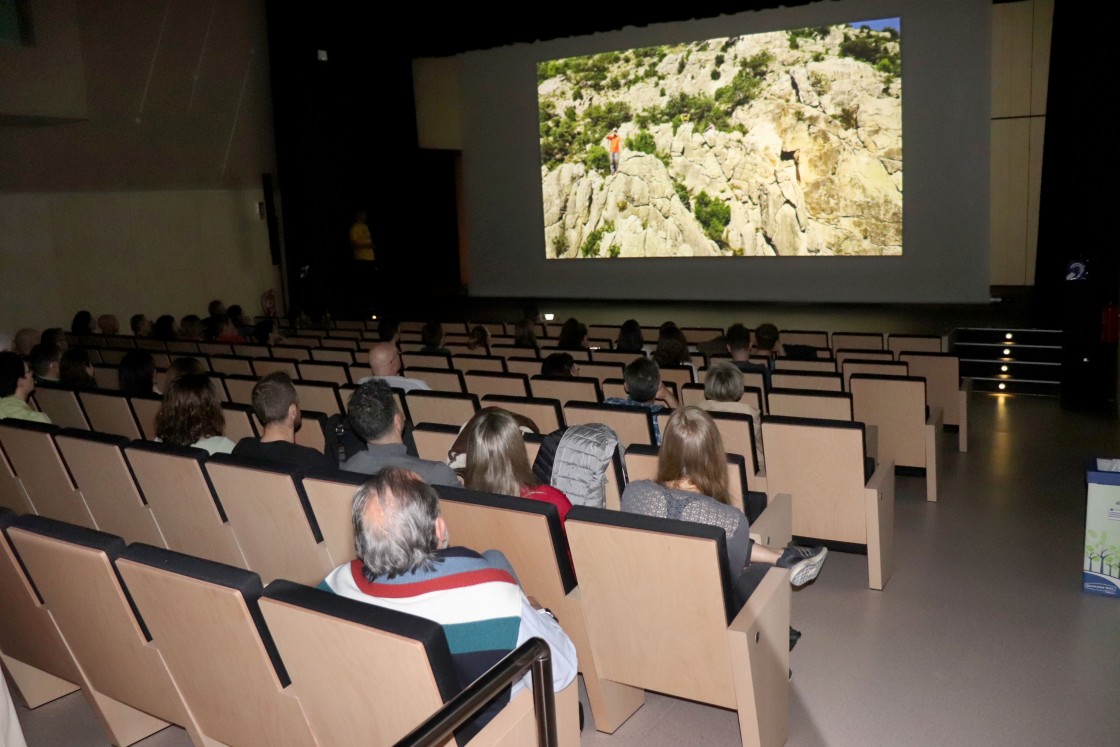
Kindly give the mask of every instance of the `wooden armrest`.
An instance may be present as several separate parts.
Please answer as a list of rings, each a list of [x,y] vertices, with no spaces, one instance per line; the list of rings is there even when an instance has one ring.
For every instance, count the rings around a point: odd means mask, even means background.
[[[779,745],[786,743],[789,726],[789,656],[788,635],[790,602],[791,596],[788,571],[776,567],[769,570],[728,628],[729,653],[732,658],[739,722],[744,744]]]
[[[929,414],[926,421],[927,426],[931,425],[936,426],[939,432],[943,426],[943,412],[941,407],[937,406],[931,406],[929,409]]]
[[[865,424],[865,450],[867,456],[878,462],[878,426],[874,424]]]
[[[935,503],[938,499],[938,470],[940,447],[940,438],[943,427],[943,413],[941,407],[931,407],[926,426],[925,460],[926,474],[927,501]]]
[[[869,588],[879,590],[883,589],[893,572],[893,538],[895,483],[895,469],[893,461],[888,461],[878,466],[865,488],[865,513],[868,559]]]
[[[756,543],[776,547],[785,547],[792,538],[792,500],[788,494],[779,494],[768,499],[767,507],[750,527],[749,535]]]
[[[958,440],[958,448],[961,453],[967,452],[968,448],[968,404],[973,388],[973,379],[969,378],[964,378],[958,394],[959,425]]]

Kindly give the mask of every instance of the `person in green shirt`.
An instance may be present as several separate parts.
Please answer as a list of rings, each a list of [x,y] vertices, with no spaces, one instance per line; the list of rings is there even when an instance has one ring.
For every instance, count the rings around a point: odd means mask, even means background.
[[[13,418],[51,424],[50,419],[47,415],[32,408],[28,403],[28,398],[35,388],[35,382],[30,369],[22,358],[17,353],[6,351],[0,353],[0,419]]]

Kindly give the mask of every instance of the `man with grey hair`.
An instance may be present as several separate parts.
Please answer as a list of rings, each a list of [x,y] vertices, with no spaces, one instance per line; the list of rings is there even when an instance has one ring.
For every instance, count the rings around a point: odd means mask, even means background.
[[[362,384],[374,379],[379,379],[386,382],[391,388],[399,388],[406,392],[414,390],[429,390],[430,386],[422,380],[401,376],[402,362],[400,354],[395,344],[391,342],[381,342],[371,346],[368,354],[370,367],[372,376],[358,381]]]
[[[351,396],[347,409],[348,419],[356,435],[366,442],[366,450],[354,455],[341,464],[341,468],[348,471],[373,475],[387,467],[400,467],[418,473],[427,483],[435,485],[460,486],[459,480],[453,471],[444,463],[425,460],[408,454],[403,441],[404,417],[398,406],[389,383],[379,379],[372,379],[362,384]]]
[[[420,616],[444,626],[452,659],[464,687],[489,669],[504,656],[534,636],[544,639],[552,650],[553,686],[557,692],[573,682],[578,667],[575,648],[550,611],[535,606],[524,594],[504,555],[492,550],[480,554],[464,547],[452,547],[436,491],[411,471],[387,467],[369,480],[355,494],[352,510],[358,558],[333,570],[319,587],[348,598]],[[513,697],[530,684],[528,674],[466,726],[466,733],[456,733],[463,743],[475,734]]]

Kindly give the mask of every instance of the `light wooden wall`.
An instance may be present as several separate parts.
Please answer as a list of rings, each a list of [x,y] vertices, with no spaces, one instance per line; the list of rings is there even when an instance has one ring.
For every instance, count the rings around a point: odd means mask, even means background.
[[[990,265],[992,285],[1034,285],[1047,92],[1054,0],[1022,0],[1024,1],[993,5],[991,143],[991,240]]]

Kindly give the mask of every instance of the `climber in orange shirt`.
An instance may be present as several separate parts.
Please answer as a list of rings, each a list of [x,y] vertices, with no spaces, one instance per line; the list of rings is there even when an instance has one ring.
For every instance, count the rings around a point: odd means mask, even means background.
[[[610,170],[612,175],[616,173],[619,168],[621,140],[616,127],[607,137],[610,162]]]

